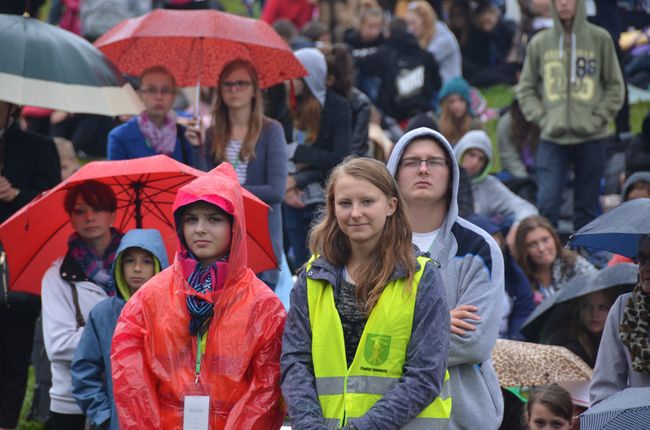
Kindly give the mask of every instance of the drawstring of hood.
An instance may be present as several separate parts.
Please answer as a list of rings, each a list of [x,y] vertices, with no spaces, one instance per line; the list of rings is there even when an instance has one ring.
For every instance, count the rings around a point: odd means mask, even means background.
[[[574,84],[576,77],[575,65],[576,61],[576,37],[574,32],[571,32],[571,45],[570,68],[570,82]],[[560,32],[559,43],[559,59],[562,60],[564,52],[564,34]]]

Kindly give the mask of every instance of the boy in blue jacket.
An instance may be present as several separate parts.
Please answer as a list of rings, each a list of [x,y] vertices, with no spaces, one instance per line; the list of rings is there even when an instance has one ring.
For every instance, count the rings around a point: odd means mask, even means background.
[[[116,295],[97,304],[91,311],[83,334],[81,338],[72,363],[72,374],[73,394],[80,407],[89,418],[93,426],[104,429],[119,429],[112,388],[110,354],[112,337],[119,315],[127,300],[148,280],[169,265],[163,240],[157,229],[134,229],[124,235],[119,246],[113,267],[113,278],[116,288]]]

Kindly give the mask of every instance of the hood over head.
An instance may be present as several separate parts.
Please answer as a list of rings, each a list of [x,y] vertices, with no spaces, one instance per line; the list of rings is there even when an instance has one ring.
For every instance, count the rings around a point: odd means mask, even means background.
[[[305,82],[311,92],[321,105],[321,107],[324,106],[327,87],[326,88],[327,72],[327,64],[324,56],[321,51],[315,48],[303,48],[295,52],[295,55],[307,71],[308,75],[302,78]]]
[[[482,130],[472,130],[463,135],[454,148],[454,152],[456,160],[459,164],[462,164],[462,158],[465,152],[470,149],[478,149],[485,153],[487,160],[486,165],[480,173],[471,179],[473,184],[481,182],[489,174],[492,164],[492,144],[488,134]]]
[[[119,245],[113,265],[113,279],[115,283],[117,294],[121,295],[125,300],[129,299],[131,295],[123,275],[122,268],[122,258],[124,251],[130,248],[139,248],[149,252],[155,257],[155,273],[158,273],[169,265],[166,251],[163,239],[159,231],[155,229],[134,229],[129,231],[123,236]]]
[[[452,147],[444,136],[440,133],[429,128],[421,127],[408,132],[399,139],[394,148],[387,163],[387,167],[393,177],[396,177],[398,165],[407,146],[415,140],[424,139],[431,139],[437,142],[448,155],[451,162],[450,170],[451,194],[449,201],[449,209],[445,220],[441,228],[440,238],[448,236],[452,227],[458,216],[458,202],[457,204],[459,181],[459,168],[454,155]]]
[[[639,182],[645,182],[650,184],[650,171],[638,171],[629,176],[626,180],[623,186],[622,193],[623,201],[627,201],[628,195],[633,185]]]
[[[202,201],[216,206],[232,216],[232,237],[228,259],[228,273],[225,281],[227,285],[230,279],[238,278],[247,268],[247,248],[245,216],[243,205],[243,198],[241,188],[235,172],[231,164],[222,162],[218,167],[190,182],[178,190],[173,206],[173,212],[180,243],[179,250],[181,257],[185,257],[188,250],[181,235],[182,219],[182,208],[195,202]]]

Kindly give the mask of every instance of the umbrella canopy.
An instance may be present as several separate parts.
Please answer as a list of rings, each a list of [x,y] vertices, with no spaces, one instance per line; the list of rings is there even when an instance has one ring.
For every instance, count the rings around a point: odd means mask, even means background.
[[[570,238],[569,244],[575,247],[581,246],[603,250],[633,258],[637,255],[639,244],[642,238],[650,233],[650,199],[636,199],[626,202],[588,223]]]
[[[492,353],[493,363],[501,386],[522,386],[545,385],[562,381],[582,381],[591,379],[592,371],[590,367],[576,355],[565,347],[545,345],[502,339],[498,339]]]
[[[66,191],[76,184],[90,179],[99,181],[110,186],[116,194],[118,205],[115,227],[123,233],[133,228],[154,228],[160,231],[165,242],[170,261],[178,241],[173,221],[172,207],[177,189],[204,173],[163,155],[123,161],[101,161],[88,163],[72,176],[20,210],[0,226],[0,241],[6,250],[9,276],[9,290],[39,293],[43,274],[54,260],[66,252],[68,238],[73,231],[63,204]],[[268,206],[244,189],[244,209],[246,213],[248,236],[249,266],[256,272],[275,267],[275,260],[268,230]]]
[[[111,116],[126,114],[139,114],[143,109],[139,98],[131,86],[124,80],[115,66],[97,49],[84,39],[72,33],[30,17],[0,14],[0,96],[0,100],[15,104],[62,110],[67,112],[97,114]]]
[[[591,272],[574,277],[563,286],[558,292],[545,299],[528,318],[522,326],[521,330],[528,340],[537,340],[546,322],[552,319],[553,312],[558,310],[560,304],[566,303],[594,292],[614,288],[618,289],[617,293],[622,294],[631,291],[638,278],[638,266],[631,263],[622,263],[602,269],[596,272]]]
[[[642,388],[627,388],[594,405],[580,416],[580,428],[593,430],[602,429],[646,430],[650,424],[650,387],[644,387]]]
[[[95,43],[123,72],[137,76],[148,67],[163,65],[175,76],[178,86],[196,86],[198,81],[202,86],[214,86],[225,64],[236,59],[247,60],[253,64],[257,72],[261,87],[265,88],[289,79],[305,76],[306,72],[284,40],[265,22],[214,10],[198,10],[194,11],[157,9],[146,15],[121,22],[98,39]]]

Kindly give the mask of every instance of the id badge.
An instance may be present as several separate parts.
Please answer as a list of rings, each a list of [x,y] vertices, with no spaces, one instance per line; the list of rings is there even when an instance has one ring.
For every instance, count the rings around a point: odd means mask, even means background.
[[[193,384],[186,388],[184,397],[183,416],[183,430],[208,430],[210,427],[210,397],[208,387],[202,384]]]

